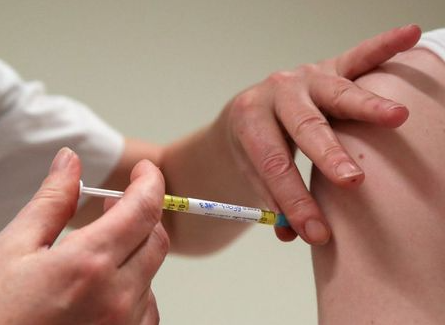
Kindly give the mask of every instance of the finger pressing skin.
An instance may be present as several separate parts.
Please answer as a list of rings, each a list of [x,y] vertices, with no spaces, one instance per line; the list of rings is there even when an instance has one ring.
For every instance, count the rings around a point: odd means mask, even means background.
[[[301,177],[295,165],[282,133],[270,110],[258,107],[246,111],[242,119],[238,119],[235,127],[238,128],[239,140],[243,149],[253,163],[255,168],[269,189],[274,199],[287,217],[293,229],[307,242],[313,244],[323,244],[329,239],[330,233],[326,222],[320,210],[307,190]],[[272,116],[264,116],[268,113]]]
[[[136,291],[140,293],[146,289],[160,267],[164,260],[169,248],[169,239],[167,234],[161,223],[158,223],[153,230],[150,235],[126,261],[120,266],[119,271],[122,277],[126,279],[128,283],[134,283]]]
[[[421,29],[416,25],[409,25],[401,28],[396,28],[378,35],[361,43],[337,58],[334,62],[335,69],[338,75],[349,79],[353,79],[375,68],[380,64],[388,60],[398,53],[412,48],[417,42],[421,35]]]
[[[297,93],[292,88],[283,88],[277,92],[276,101],[276,111],[279,119],[297,145],[330,180],[339,185],[350,186],[355,186],[364,180],[364,173],[342,146],[325,118],[310,100],[309,98]]]
[[[323,111],[336,118],[343,119],[352,119],[374,123],[381,126],[392,127],[397,127],[404,123],[408,117],[409,112],[405,106],[390,100],[381,97],[359,87],[354,83],[346,79],[334,76],[320,75],[319,78],[314,78],[310,87],[310,94],[316,106],[322,108]]]
[[[87,248],[100,253],[110,254],[112,259],[117,266],[122,264],[131,254],[150,234],[155,226],[161,218],[164,193],[164,180],[158,168],[148,161],[141,161],[134,169],[132,182],[125,192],[123,197],[100,218],[89,225],[78,231],[78,234],[83,233],[83,237],[87,243],[84,243]]]

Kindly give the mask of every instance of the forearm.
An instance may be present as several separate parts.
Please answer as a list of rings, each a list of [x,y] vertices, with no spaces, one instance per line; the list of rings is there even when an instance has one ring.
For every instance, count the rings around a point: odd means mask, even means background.
[[[148,159],[160,168],[166,182],[166,192],[170,194],[199,198],[258,207],[261,203],[240,170],[236,167],[230,152],[225,146],[228,141],[224,141],[224,131],[216,124],[207,127],[179,141],[164,147],[133,139],[127,139],[124,152],[117,166],[106,182],[102,186],[109,189],[123,190],[128,186],[130,171],[137,162],[143,159]],[[168,212],[164,211],[163,222],[171,240],[171,251],[186,254],[204,254],[213,252],[223,247],[235,239],[248,228],[248,224],[188,214]],[[78,212],[70,225],[74,227],[80,227],[94,220],[102,211],[102,200],[90,199]]]
[[[233,155],[227,145],[225,130],[217,121],[190,136],[167,147],[161,159],[161,168],[166,180],[166,186],[167,192],[172,194],[256,207],[263,206],[254,190],[234,160]],[[165,214],[164,219],[171,236],[171,246],[173,251],[184,252],[190,254],[200,254],[212,252],[223,247],[236,238],[248,228],[248,224],[194,215],[183,215],[169,212]]]
[[[414,50],[385,65],[382,71],[370,75],[358,81],[360,85],[377,93],[405,104],[410,108],[410,118],[403,126],[394,131],[378,129],[367,125],[349,122],[336,122],[334,126],[341,141],[361,164],[366,173],[366,179],[359,190],[352,192],[333,187],[318,172],[314,173],[312,190],[332,226],[334,238],[326,247],[313,248],[314,266],[321,324],[443,324],[445,320],[444,306],[445,302],[445,260],[442,248],[445,244],[445,207],[443,198],[445,179],[442,163],[445,152],[444,140],[445,102],[445,64],[426,50]]]

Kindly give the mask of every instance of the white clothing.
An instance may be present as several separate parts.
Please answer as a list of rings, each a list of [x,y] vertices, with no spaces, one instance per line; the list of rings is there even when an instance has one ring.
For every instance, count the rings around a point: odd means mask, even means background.
[[[52,160],[59,149],[65,146],[69,147],[77,153],[81,159],[83,168],[82,179],[90,186],[99,186],[107,177],[114,168],[119,160],[124,148],[124,139],[120,134],[107,125],[82,104],[71,99],[61,96],[54,96],[46,94],[44,85],[39,82],[26,82],[21,79],[14,70],[5,63],[0,60],[0,231],[29,200],[36,191],[44,178],[47,174]]]
[[[417,47],[427,48],[445,61],[445,28],[441,28],[443,29],[438,29],[434,30],[424,33],[416,46]]]

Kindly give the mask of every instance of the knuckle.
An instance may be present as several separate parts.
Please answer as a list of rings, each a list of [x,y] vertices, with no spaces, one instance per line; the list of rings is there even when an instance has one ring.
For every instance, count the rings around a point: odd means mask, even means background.
[[[75,200],[71,200],[65,192],[61,191],[52,185],[46,184],[36,193],[32,199],[32,203],[37,204],[45,204],[45,209],[53,211],[59,211],[65,214],[73,215],[76,209]]]
[[[256,106],[257,99],[258,97],[258,93],[256,89],[252,88],[247,90],[235,97],[232,104],[236,111],[240,113],[243,113],[250,110],[251,108]]]
[[[284,175],[288,173],[293,167],[293,163],[289,156],[290,155],[283,151],[279,151],[271,153],[266,155],[261,164],[261,171],[265,176],[265,177],[270,179],[279,177]]]
[[[343,99],[347,93],[351,91],[355,86],[354,85],[351,81],[344,79],[340,79],[335,80],[334,90],[333,90],[331,102],[334,109],[338,109]]]
[[[292,134],[291,134],[295,139],[299,138],[303,134],[308,132],[308,131],[312,132],[317,129],[321,127],[325,127],[330,125],[324,116],[318,114],[310,113],[311,114],[306,114],[301,116],[295,125],[293,130],[291,130]]]
[[[99,281],[107,275],[113,266],[111,258],[105,254],[96,254],[88,253],[83,256],[76,261],[75,265],[75,269],[76,277],[78,278],[87,284],[94,282]]]
[[[249,89],[239,95],[235,97],[232,103],[230,111],[230,116],[231,124],[237,134],[242,134],[246,128],[252,127],[252,121],[258,113],[259,107],[258,108],[259,96],[258,91],[255,87],[250,89]]]
[[[305,78],[308,76],[318,72],[320,70],[320,66],[316,64],[313,64],[309,63],[307,64],[303,64],[297,67],[295,71],[296,75],[301,76],[299,77]]]
[[[94,255],[90,253],[86,254],[76,254],[76,258],[67,258],[60,267],[60,273],[62,271],[68,281],[66,289],[64,293],[60,295],[59,304],[64,308],[70,308],[78,302],[79,298],[94,294],[98,296],[103,296],[110,282],[110,275],[114,273],[110,267],[111,263],[105,262],[101,259],[99,259]],[[104,301],[95,303],[96,308],[105,308],[106,302]]]
[[[339,143],[333,143],[331,144],[323,150],[323,156],[327,159],[339,153],[343,152],[343,150]]]
[[[295,80],[296,76],[295,72],[291,71],[286,71],[282,70],[284,71],[277,71],[271,74],[267,77],[266,82],[276,87],[279,86],[286,85],[291,82]]]
[[[288,203],[289,205],[289,209],[293,215],[297,216],[297,222],[299,223],[303,223],[307,218],[313,214],[314,210],[314,203],[310,196],[305,195],[300,197],[299,197],[289,201]]]
[[[328,161],[335,162],[340,155],[343,156],[343,149],[339,143],[333,143],[331,144],[325,148],[324,148],[322,156],[323,161]],[[332,163],[333,167],[335,164],[336,163]]]

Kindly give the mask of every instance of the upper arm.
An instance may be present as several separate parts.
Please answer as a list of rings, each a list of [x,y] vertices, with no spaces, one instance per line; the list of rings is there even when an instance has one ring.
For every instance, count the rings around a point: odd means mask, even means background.
[[[367,179],[358,190],[346,190],[335,187],[327,182],[319,172],[315,171],[312,186],[312,191],[329,220],[333,230],[333,240],[328,246],[313,249],[313,255],[319,305],[320,322],[332,324],[418,324],[436,324],[445,322],[445,256],[442,249],[445,245],[445,171],[442,164],[445,154],[445,63],[427,50],[416,49],[399,56],[379,70],[356,81],[363,87],[383,96],[405,104],[410,110],[410,117],[404,125],[394,130],[384,129],[361,123],[346,121],[337,121],[333,123],[337,136],[365,171]]]

